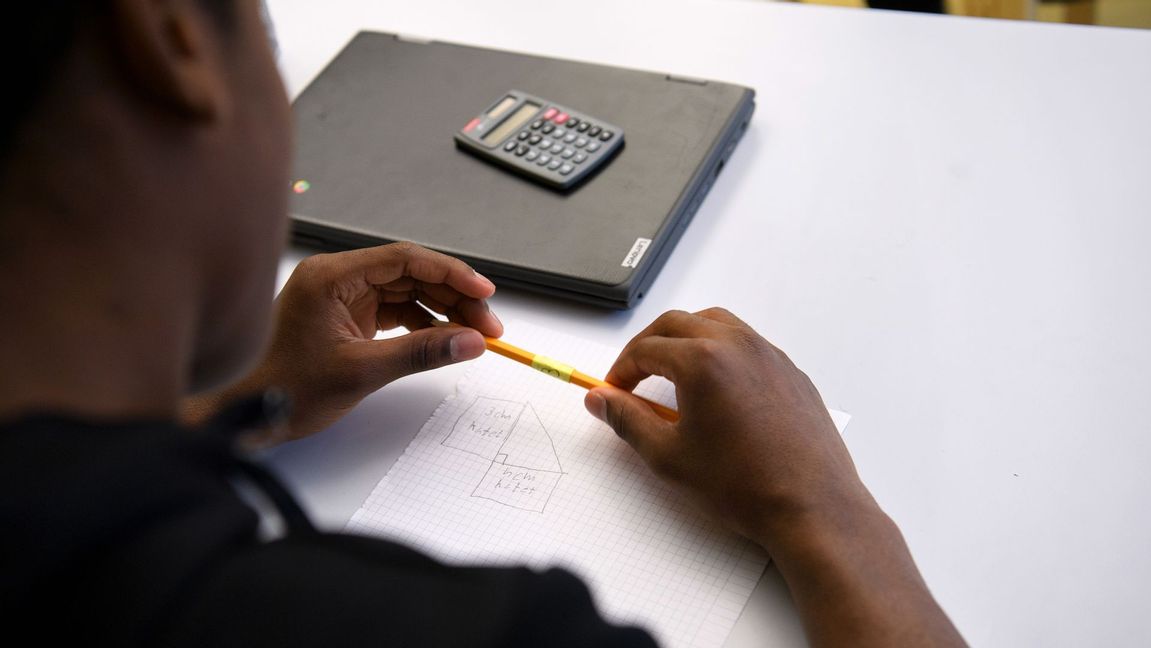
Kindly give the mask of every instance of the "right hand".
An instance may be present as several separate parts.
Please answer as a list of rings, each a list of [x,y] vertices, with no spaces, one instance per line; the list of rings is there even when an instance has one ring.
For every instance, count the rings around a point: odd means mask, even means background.
[[[598,388],[590,391],[584,403],[591,413],[609,424],[648,463],[655,473],[677,486],[706,511],[733,530],[752,539],[771,551],[777,539],[797,522],[849,511],[860,504],[875,504],[867,492],[816,388],[786,355],[725,309],[713,308],[693,314],[674,310],[659,317],[626,346],[605,379],[620,389]],[[664,421],[629,391],[650,374],[666,377],[675,385],[681,420],[675,424]]]

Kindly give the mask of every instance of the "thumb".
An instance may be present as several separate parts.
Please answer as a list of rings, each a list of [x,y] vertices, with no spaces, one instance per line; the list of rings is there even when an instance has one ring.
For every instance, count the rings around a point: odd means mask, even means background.
[[[585,406],[592,415],[606,423],[646,461],[650,463],[657,460],[672,424],[660,417],[644,402],[629,392],[621,389],[597,387],[589,391],[585,399]]]
[[[475,330],[466,328],[446,328],[431,327],[417,330],[395,338],[365,342],[370,377],[379,387],[404,376],[476,358],[482,354],[485,348],[483,336]]]

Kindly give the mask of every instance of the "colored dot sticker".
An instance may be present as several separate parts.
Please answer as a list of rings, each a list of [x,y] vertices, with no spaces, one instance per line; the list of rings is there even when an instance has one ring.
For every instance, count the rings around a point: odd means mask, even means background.
[[[293,191],[297,194],[302,194],[308,191],[311,186],[309,182],[305,180],[299,180],[292,184]]]

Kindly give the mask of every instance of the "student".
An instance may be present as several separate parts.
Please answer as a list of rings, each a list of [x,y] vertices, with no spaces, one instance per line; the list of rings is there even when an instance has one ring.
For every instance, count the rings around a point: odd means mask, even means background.
[[[35,636],[38,643],[195,646],[415,645],[424,646],[647,646],[648,634],[602,621],[580,582],[563,571],[448,567],[391,542],[316,532],[275,479],[235,451],[239,442],[276,442],[320,431],[373,391],[404,375],[478,357],[483,351],[481,333],[498,337],[503,329],[486,304],[494,285],[457,260],[406,244],[314,257],[301,263],[273,307],[269,299],[285,232],[291,126],[288,104],[267,44],[256,0],[46,0],[13,5],[2,42],[8,89],[0,124],[0,505],[3,528],[2,606],[9,636]],[[960,638],[921,580],[898,530],[864,488],[815,388],[782,353],[725,310],[666,313],[625,347],[609,378],[624,389],[597,389],[586,396],[590,412],[606,421],[662,476],[724,524],[765,546],[787,581],[812,643],[866,645],[961,644]],[[683,420],[674,426],[653,415],[625,390],[653,372],[675,381]],[[234,493],[244,482],[278,505],[290,530],[278,540],[258,537],[256,514]],[[429,328],[418,301],[466,326],[456,329]],[[372,340],[377,328],[410,328],[398,339]],[[295,404],[289,419],[277,395],[287,393]]]

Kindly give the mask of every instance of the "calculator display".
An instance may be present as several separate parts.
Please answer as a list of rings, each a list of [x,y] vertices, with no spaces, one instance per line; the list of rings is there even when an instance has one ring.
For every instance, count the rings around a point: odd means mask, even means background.
[[[543,106],[529,102],[525,102],[520,108],[498,126],[482,137],[482,141],[486,144],[493,144],[499,142],[528,122],[539,110]]]
[[[487,113],[487,116],[493,118],[497,118],[504,114],[509,109],[517,103],[517,98],[510,96],[508,96],[498,103],[491,111]]]

